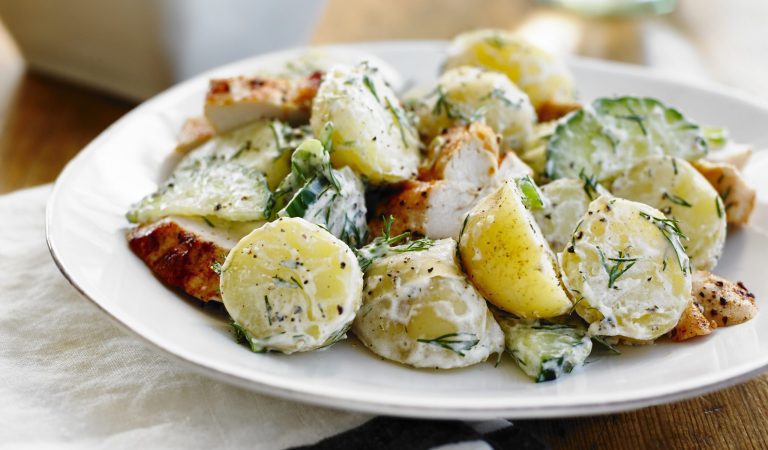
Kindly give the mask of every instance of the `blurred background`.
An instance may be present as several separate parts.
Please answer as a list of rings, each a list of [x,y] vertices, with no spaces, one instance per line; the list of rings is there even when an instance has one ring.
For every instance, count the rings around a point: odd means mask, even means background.
[[[479,27],[495,27],[516,30],[552,51],[644,65],[683,78],[717,81],[749,92],[768,101],[768,1],[758,0],[388,0],[155,0],[0,0],[0,193],[53,180],[66,162],[96,135],[139,102],[177,82],[215,66],[255,54],[298,45],[405,39],[449,39],[460,32]]]

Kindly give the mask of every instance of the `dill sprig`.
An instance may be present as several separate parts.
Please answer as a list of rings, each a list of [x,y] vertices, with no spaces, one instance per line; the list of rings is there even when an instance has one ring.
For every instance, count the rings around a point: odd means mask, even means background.
[[[630,257],[622,251],[618,251],[618,257],[611,258],[605,256],[601,248],[597,247],[601,263],[609,277],[608,287],[612,288],[617,280],[635,264],[638,258],[632,258]],[[608,264],[608,261],[615,262],[612,266]]]
[[[468,333],[460,332],[446,334],[433,339],[417,339],[417,342],[435,345],[454,352],[461,357],[465,356],[465,352],[476,346],[480,341],[475,333]]]
[[[685,199],[679,196],[672,194],[669,193],[665,191],[662,195],[662,199],[666,199],[675,204],[680,206],[687,207],[692,207],[693,205]]]
[[[363,83],[363,84],[371,93],[379,104],[380,100],[373,82],[367,74],[365,74],[362,79]]]
[[[361,268],[365,272],[375,260],[392,254],[428,250],[435,242],[427,238],[422,238],[408,241],[411,236],[411,232],[405,232],[395,236],[391,236],[391,228],[394,221],[394,217],[390,215],[389,217],[382,216],[383,226],[383,232],[381,236],[377,237],[369,244],[359,249],[354,250]]]
[[[595,197],[599,196],[598,187],[598,182],[595,175],[587,175],[582,167],[579,173],[579,177],[584,183],[583,188],[590,200],[594,200]]]
[[[691,269],[685,266],[682,255],[686,255],[685,249],[683,247],[680,240],[687,240],[688,238],[682,231],[677,220],[673,218],[658,218],[641,211],[640,216],[656,225],[664,237],[673,249],[675,253],[680,269],[685,272]]]

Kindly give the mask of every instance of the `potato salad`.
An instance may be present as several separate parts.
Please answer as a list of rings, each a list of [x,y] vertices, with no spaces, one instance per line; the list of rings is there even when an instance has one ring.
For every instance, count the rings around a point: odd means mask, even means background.
[[[401,93],[395,70],[374,57],[316,62],[311,52],[281,67],[211,80],[200,116],[190,117],[181,128],[170,174],[128,210],[128,245],[160,281],[194,299],[222,304],[230,320],[233,340],[255,353],[320,351],[352,338],[381,359],[421,369],[456,370],[488,361],[497,365],[506,354],[534,382],[552,381],[578,370],[595,353],[621,353],[622,346],[705,339],[717,328],[746,322],[757,314],[757,301],[744,284],[715,275],[730,229],[747,224],[756,196],[740,172],[752,152],[748,145],[736,144],[719,124],[702,124],[662,99],[629,96],[577,99],[577,83],[562,59],[507,31],[488,29],[459,34],[450,45],[434,83]]]

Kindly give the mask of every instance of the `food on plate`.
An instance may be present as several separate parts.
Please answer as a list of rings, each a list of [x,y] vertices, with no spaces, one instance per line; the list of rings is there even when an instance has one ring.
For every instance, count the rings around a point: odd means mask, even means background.
[[[476,122],[466,125],[457,125],[445,131],[433,139],[428,148],[425,160],[420,170],[420,178],[426,180],[448,180],[468,183],[478,186],[485,186],[491,183],[499,170],[499,146],[497,141],[498,137],[495,131],[486,125]]]
[[[445,369],[469,366],[486,360],[492,354],[502,352],[504,338],[485,301],[460,270],[456,256],[456,242],[450,238],[432,242],[423,248],[413,249],[402,248],[373,261],[365,273],[363,305],[353,325],[354,334],[371,350],[382,357],[416,367]]]
[[[611,194],[591,177],[584,177],[580,179],[558,179],[541,187],[542,207],[532,210],[533,214],[545,238],[553,251],[560,253],[565,250],[566,245],[570,244],[575,229],[582,217],[588,209],[589,203],[601,195]]]
[[[734,165],[727,163],[712,162],[704,160],[694,161],[694,167],[706,178],[719,194],[724,213],[729,224],[742,225],[747,224],[754,208],[756,197],[756,192],[754,188],[750,187],[739,170]]]
[[[555,256],[549,247],[534,218],[524,202],[535,204],[541,202],[535,187],[529,180],[522,190],[515,181],[506,181],[494,192],[485,197],[469,212],[460,235],[459,250],[463,266],[468,276],[487,300],[499,308],[523,318],[547,318],[566,314],[573,306],[562,286]]]
[[[225,308],[231,317],[239,339],[246,342],[255,353],[271,350],[287,353],[309,351],[330,345],[344,338],[362,302],[363,275],[355,255],[347,245],[319,226],[300,218],[280,218],[255,230],[246,236],[232,249],[221,267],[221,295]]]
[[[471,67],[457,67],[442,74],[434,90],[416,104],[415,110],[419,132],[428,141],[439,135],[444,130],[458,124],[468,124],[474,122],[482,122],[500,135],[500,146],[503,151],[520,149],[530,135],[536,116],[527,95],[502,74]]]
[[[363,183],[355,173],[346,166],[339,170],[331,168],[329,151],[321,142],[315,139],[310,139],[298,146],[291,158],[291,172],[281,183],[275,191],[273,204],[269,206],[269,217],[300,217],[321,226],[353,248],[362,245],[367,233],[366,208]]]
[[[129,246],[133,252],[149,266],[158,278],[168,285],[179,288],[186,293],[203,301],[221,301],[219,289],[219,274],[210,268],[223,263],[228,253],[242,237],[263,223],[257,222],[229,222],[221,220],[176,216],[171,216],[131,229],[127,235]]]
[[[303,123],[308,120],[315,95],[322,76],[318,71],[303,79],[274,78],[258,76],[241,76],[211,80],[205,102],[205,116],[209,124],[219,133],[231,130],[257,120],[266,119],[276,119],[295,124]]]
[[[655,99],[635,97],[599,98],[583,108],[568,115],[559,122],[547,145],[547,174],[551,179],[562,178],[577,178],[581,172],[602,182],[610,180],[642,160],[652,156],[669,155],[688,160],[700,159],[706,155],[707,147],[699,126],[686,118],[683,114]]]
[[[693,295],[686,308],[683,312],[676,326],[670,332],[670,337],[673,342],[681,342],[695,337],[708,335],[717,327],[717,323],[708,319],[703,313],[703,307],[696,299]]]
[[[393,233],[398,234],[408,231],[434,239],[440,239],[449,237],[457,239],[467,212],[472,208],[483,195],[485,189],[471,183],[443,180],[423,181],[414,180],[406,182],[397,190],[379,203],[374,220],[369,224],[370,234],[375,235],[381,232],[383,224],[379,217],[392,215],[396,219],[393,225]]]
[[[739,324],[751,319],[756,315],[758,310],[754,296],[741,281],[735,283],[706,271],[695,271],[692,277],[693,289],[693,298],[695,302],[701,305],[704,316],[721,327]]]
[[[757,315],[757,301],[744,285],[712,274],[726,243],[727,226],[747,224],[757,196],[740,171],[751,155],[751,146],[733,142],[726,128],[701,126],[661,100],[642,97],[599,98],[586,104],[574,98],[575,82],[560,59],[502,30],[481,30],[460,35],[453,41],[443,73],[431,86],[416,87],[406,109],[397,94],[402,86],[396,71],[379,60],[356,54],[337,59],[312,52],[286,60],[277,57],[256,72],[212,80],[204,101],[205,115],[188,118],[164,167],[174,167],[167,178],[128,210],[128,245],[162,282],[202,301],[223,302],[237,340],[255,352],[305,352],[328,347],[352,334],[379,357],[417,368],[459,369],[507,354],[535,381],[552,381],[587,363],[595,342],[614,351],[614,345],[648,345],[660,340],[683,342],[715,334],[718,328],[743,323]]]
[[[548,324],[536,319],[518,319],[501,314],[496,316],[505,336],[505,349],[515,360],[524,373],[538,382],[553,380],[571,372],[575,368],[583,364],[592,350],[592,341],[583,327],[572,326],[565,324]]]
[[[290,171],[289,158],[294,146],[304,134],[303,130],[293,128],[276,121],[259,121],[239,129],[217,136],[184,156],[172,173],[171,177],[154,192],[132,207],[128,214],[129,221],[136,223],[144,223],[171,215],[178,215],[216,218],[232,221],[254,221],[266,219],[265,212],[272,199],[271,188]]]
[[[448,56],[444,67],[448,70],[462,66],[474,66],[503,73],[517,86],[528,95],[534,107],[539,108],[546,103],[572,102],[575,90],[573,77],[561,60],[522,38],[503,30],[485,29],[467,32],[455,37],[448,50]]]
[[[199,116],[189,118],[185,121],[177,138],[177,142],[176,151],[181,154],[185,154],[212,138],[216,133],[208,121],[204,116]]]
[[[630,168],[614,180],[611,191],[615,196],[647,204],[661,211],[666,217],[676,220],[682,232],[687,238],[684,244],[694,270],[710,270],[714,268],[723,250],[726,234],[726,210],[718,193],[702,175],[686,161],[675,157],[664,156],[648,158]]]
[[[589,334],[599,336],[617,336],[639,341],[656,339],[673,329],[688,304],[691,293],[690,261],[680,240],[685,239],[676,221],[665,217],[663,213],[647,205],[609,196],[601,196],[592,202],[576,228],[571,243],[562,254],[561,261],[564,281],[575,300],[574,310],[589,324]]]
[[[386,83],[376,67],[363,63],[353,67],[337,66],[325,73],[312,106],[311,127],[316,136],[328,134],[328,143],[332,146],[331,159],[335,167],[348,166],[375,184],[391,183],[403,181],[416,175],[420,160],[420,142],[416,131],[392,88]]]

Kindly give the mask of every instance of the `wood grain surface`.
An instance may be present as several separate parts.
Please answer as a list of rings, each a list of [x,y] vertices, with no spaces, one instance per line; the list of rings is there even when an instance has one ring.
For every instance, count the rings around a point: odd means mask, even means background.
[[[18,55],[0,31],[0,193],[53,181],[65,164],[86,144],[135,105],[99,92],[24,70]],[[721,449],[725,448],[768,449],[768,374],[753,380],[712,394],[677,403],[647,408],[629,413],[568,419],[520,421],[516,422],[554,448],[577,449]],[[313,35],[313,43],[341,42],[378,39],[448,38],[465,29],[481,26],[515,27],[533,7],[526,1],[395,0],[386,3],[390,6],[382,9],[383,2],[372,0],[331,0]]]

